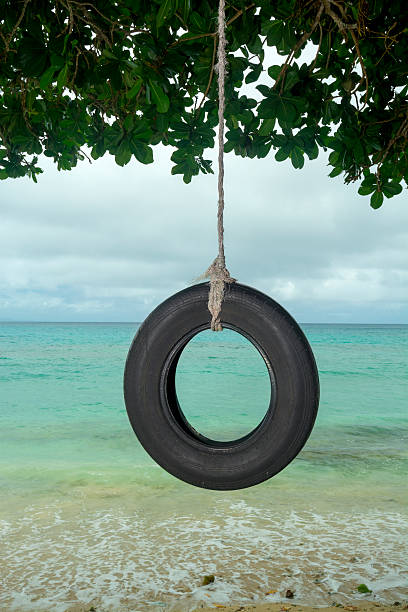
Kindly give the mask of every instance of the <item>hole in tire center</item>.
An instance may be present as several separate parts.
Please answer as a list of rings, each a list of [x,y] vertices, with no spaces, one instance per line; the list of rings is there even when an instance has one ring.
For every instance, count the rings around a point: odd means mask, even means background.
[[[222,332],[203,331],[194,336],[182,351],[177,366],[175,378],[176,392],[180,407],[188,423],[200,434],[212,440],[221,442],[234,441],[248,434],[258,426],[267,413],[271,399],[271,383],[269,373],[263,357],[254,345],[242,335],[232,330],[224,328]]]

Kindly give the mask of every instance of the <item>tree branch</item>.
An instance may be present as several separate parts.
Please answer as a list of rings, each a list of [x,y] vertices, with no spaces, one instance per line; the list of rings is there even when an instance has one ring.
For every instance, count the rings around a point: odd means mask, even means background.
[[[24,5],[19,17],[12,30],[5,42],[6,42],[6,54],[7,54],[9,50],[9,46],[21,22],[24,17],[26,9],[28,4],[31,0],[24,0]]]
[[[321,16],[325,5],[321,4],[311,29],[309,32],[305,32],[301,38],[296,44],[286,59],[278,76],[273,87],[274,90],[282,78],[281,90],[281,94],[282,93],[284,82],[284,77],[287,69],[296,53],[310,37],[318,25],[319,25]]]
[[[255,3],[253,3],[243,9],[239,10],[231,19],[226,22],[226,26],[228,26],[240,16],[245,12],[249,10],[255,6]]]
[[[197,112],[200,112],[202,106],[210,88],[212,82],[214,71],[215,62],[217,45],[217,39],[215,36],[214,38],[213,52],[212,61],[210,75],[208,83],[205,91],[198,107],[197,108]]]

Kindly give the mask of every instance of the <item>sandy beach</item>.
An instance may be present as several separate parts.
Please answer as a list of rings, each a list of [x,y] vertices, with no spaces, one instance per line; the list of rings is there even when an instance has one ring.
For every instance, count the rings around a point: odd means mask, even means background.
[[[300,604],[286,605],[288,604],[263,604],[244,606],[216,606],[216,608],[221,608],[226,612],[311,612],[315,611],[324,612],[334,612],[341,609],[351,612],[395,612],[402,609],[407,610],[408,606],[406,602],[397,602],[393,605],[389,606],[369,601],[365,602],[357,601],[350,604],[344,605],[338,604],[325,607],[316,607],[304,606]],[[199,608],[200,612],[208,612],[215,609],[213,608]]]
[[[339,610],[344,610],[348,612],[395,612],[408,609],[408,602],[396,602],[392,605],[385,605],[370,601],[356,601],[345,605],[338,603],[324,607],[319,607],[305,606],[301,604],[273,603],[268,603],[248,605],[241,605],[227,606],[220,604],[216,604],[211,607],[197,607],[190,612],[208,612],[221,609],[225,612],[336,612]],[[66,612],[100,612],[96,606],[89,604],[85,606],[82,605],[70,607]],[[171,607],[172,612],[178,612],[186,609],[183,607],[178,608],[176,604]],[[141,607],[133,608],[133,612],[142,612],[145,608]]]

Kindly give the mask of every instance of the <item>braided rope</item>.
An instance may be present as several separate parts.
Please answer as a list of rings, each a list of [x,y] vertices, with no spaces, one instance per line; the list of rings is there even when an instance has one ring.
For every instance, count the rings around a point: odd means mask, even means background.
[[[218,207],[217,218],[218,240],[218,255],[202,277],[206,278],[210,278],[210,287],[208,304],[208,308],[212,316],[211,327],[212,331],[222,331],[222,326],[220,320],[220,316],[225,290],[225,283],[234,283],[236,279],[231,277],[225,263],[223,215],[224,209],[224,189],[223,185],[224,175],[224,118],[225,100],[226,48],[225,27],[225,0],[220,0],[219,4],[218,23],[218,35],[217,66],[215,67],[218,77],[218,88],[219,102],[218,113],[219,123],[218,146]]]

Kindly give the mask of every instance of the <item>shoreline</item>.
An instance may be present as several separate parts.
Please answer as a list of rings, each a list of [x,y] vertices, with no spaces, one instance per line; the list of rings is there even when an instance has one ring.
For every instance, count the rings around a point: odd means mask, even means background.
[[[211,606],[201,606],[187,608],[190,612],[214,612],[214,610],[223,610],[223,612],[337,612],[341,610],[348,612],[397,612],[400,610],[408,610],[408,600],[397,602],[390,604],[379,603],[371,600],[364,601],[360,600],[353,600],[344,604],[332,602],[331,605],[319,606],[302,605],[301,603],[292,604],[284,602],[241,604],[230,605],[224,604],[214,604]],[[138,612],[158,610],[176,612],[183,612],[187,609],[184,605],[179,606],[173,603],[169,606],[159,608],[154,606],[138,605],[127,608],[128,612]],[[98,606],[97,602],[85,604],[76,604],[66,609],[64,612],[108,612],[106,608]],[[118,609],[109,608],[109,612],[126,612],[124,608],[119,607]],[[43,609],[41,612],[52,612]],[[20,611],[13,609],[13,612],[20,612]]]
[[[395,612],[398,610],[408,610],[408,601],[396,602],[393,604],[382,604],[377,602],[356,600],[343,605],[339,603],[333,604],[329,606],[307,606],[300,603],[295,604],[277,603],[266,603],[243,605],[226,606],[218,604],[214,607],[202,607],[196,608],[191,612],[209,612],[215,609],[222,609],[226,612],[311,612],[315,611],[322,612],[335,612],[341,609],[351,612]]]

